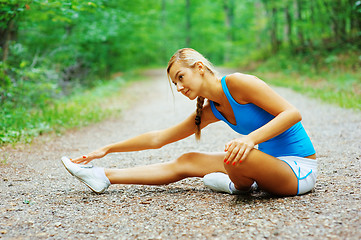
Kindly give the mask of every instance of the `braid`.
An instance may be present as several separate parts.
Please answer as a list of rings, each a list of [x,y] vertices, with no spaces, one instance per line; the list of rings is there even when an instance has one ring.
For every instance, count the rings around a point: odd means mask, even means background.
[[[201,54],[195,50],[190,48],[182,48],[184,49],[179,49],[171,58],[168,63],[167,71],[168,79],[169,80],[171,80],[170,74],[170,70],[172,67],[174,63],[179,61],[182,65],[183,67],[190,68],[194,68],[197,62],[201,62],[205,66],[207,71],[212,75],[214,76],[218,75],[217,71],[216,71],[211,63]],[[197,140],[200,140],[201,131],[200,124],[201,126],[201,121],[203,106],[205,98],[203,97],[198,97],[197,100],[197,105],[195,121],[195,136]]]
[[[200,140],[201,132],[201,128],[200,128],[202,112],[204,101],[204,97],[200,97],[200,95],[197,99],[197,105],[195,121],[196,128],[195,135],[197,140]]]

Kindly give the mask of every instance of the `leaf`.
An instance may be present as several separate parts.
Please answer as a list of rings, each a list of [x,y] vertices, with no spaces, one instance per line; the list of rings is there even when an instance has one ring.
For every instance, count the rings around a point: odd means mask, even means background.
[[[96,4],[92,2],[88,2],[88,5],[93,7],[97,7],[97,5]]]

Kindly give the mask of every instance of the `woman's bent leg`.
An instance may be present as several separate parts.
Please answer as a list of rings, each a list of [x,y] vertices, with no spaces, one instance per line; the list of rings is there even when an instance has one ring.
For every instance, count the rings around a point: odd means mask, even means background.
[[[236,166],[224,164],[224,166],[230,178],[238,190],[247,190],[255,180],[260,188],[270,193],[278,195],[297,195],[298,180],[290,167],[284,162],[276,158],[262,152],[256,149],[253,149],[242,163],[237,163]]]
[[[130,168],[126,169],[105,169],[105,173],[107,177],[112,184],[130,184],[153,185],[162,185],[178,181],[188,177],[202,177],[208,173],[217,172],[226,172],[223,163],[224,153],[197,153],[194,152],[190,153],[184,154],[177,159],[171,162]]]

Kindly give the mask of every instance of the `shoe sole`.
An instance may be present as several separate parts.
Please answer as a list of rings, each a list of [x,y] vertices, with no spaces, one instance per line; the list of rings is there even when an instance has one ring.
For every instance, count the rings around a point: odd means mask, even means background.
[[[67,167],[63,161],[61,161],[66,170],[73,176],[78,180],[84,184],[94,192],[98,194],[100,194],[104,192],[105,190],[105,189],[101,191],[100,192],[95,190],[87,183],[82,179],[73,174]]]

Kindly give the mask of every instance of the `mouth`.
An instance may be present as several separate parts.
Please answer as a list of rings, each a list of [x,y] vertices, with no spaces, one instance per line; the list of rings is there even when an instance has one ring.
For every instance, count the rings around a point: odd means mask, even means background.
[[[190,90],[189,89],[184,92],[182,93],[186,96],[187,96]]]

